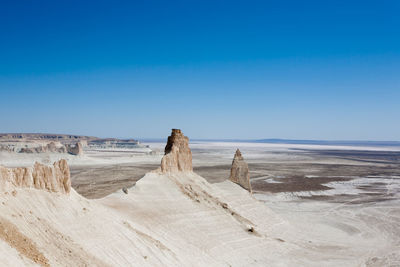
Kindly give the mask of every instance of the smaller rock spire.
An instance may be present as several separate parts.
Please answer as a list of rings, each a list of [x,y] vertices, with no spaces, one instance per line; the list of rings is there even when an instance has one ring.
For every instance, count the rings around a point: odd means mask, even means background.
[[[243,157],[239,149],[237,149],[234,156],[232,163],[230,178],[231,181],[238,184],[250,192],[252,191],[250,181],[249,171],[248,164],[245,162]]]

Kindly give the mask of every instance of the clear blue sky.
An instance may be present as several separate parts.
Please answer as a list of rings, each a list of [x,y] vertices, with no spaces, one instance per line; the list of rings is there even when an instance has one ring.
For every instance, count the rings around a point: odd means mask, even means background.
[[[182,128],[185,134],[193,138],[273,138],[351,140],[400,140],[400,1],[210,1],[185,0],[181,1],[0,1],[0,132],[38,132],[69,133],[102,136],[158,138],[167,136],[173,127]]]

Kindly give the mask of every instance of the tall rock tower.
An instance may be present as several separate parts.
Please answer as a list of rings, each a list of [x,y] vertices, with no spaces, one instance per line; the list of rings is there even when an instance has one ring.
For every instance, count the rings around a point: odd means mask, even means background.
[[[161,171],[165,173],[168,172],[193,172],[192,163],[192,155],[191,151],[189,147],[189,138],[183,135],[180,129],[172,129],[172,132],[168,139],[165,149],[165,153],[162,159],[161,164]]]

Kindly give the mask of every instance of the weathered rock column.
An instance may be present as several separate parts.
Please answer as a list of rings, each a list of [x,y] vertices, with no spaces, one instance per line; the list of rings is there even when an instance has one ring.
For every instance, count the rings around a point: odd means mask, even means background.
[[[183,135],[180,129],[172,129],[172,132],[168,139],[165,149],[165,154],[162,159],[161,164],[161,171],[165,173],[166,172],[193,172],[192,161],[192,155],[191,151],[189,147],[189,138]]]

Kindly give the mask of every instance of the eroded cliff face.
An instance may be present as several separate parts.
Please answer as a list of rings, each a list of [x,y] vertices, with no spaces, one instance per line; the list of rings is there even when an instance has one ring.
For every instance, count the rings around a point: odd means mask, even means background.
[[[189,138],[183,135],[180,129],[172,129],[172,132],[168,139],[165,149],[165,154],[162,159],[161,164],[161,171],[165,173],[166,172],[193,172],[192,163],[192,155],[191,151],[189,147]]]
[[[245,162],[243,157],[239,149],[237,149],[232,163],[230,178],[231,181],[238,184],[250,192],[252,191],[250,181],[249,171],[248,164]]]
[[[55,142],[53,142],[48,143],[48,144],[35,147],[23,148],[18,152],[23,153],[44,153],[48,152],[57,153],[66,153],[67,151],[66,147],[65,146],[58,143],[57,145]]]
[[[23,188],[33,188],[45,190],[52,192],[69,193],[71,189],[70,171],[66,160],[63,159],[56,162],[51,166],[47,166],[36,162],[33,167],[5,168],[7,167],[0,166],[0,191],[5,191],[10,190],[16,187]]]

